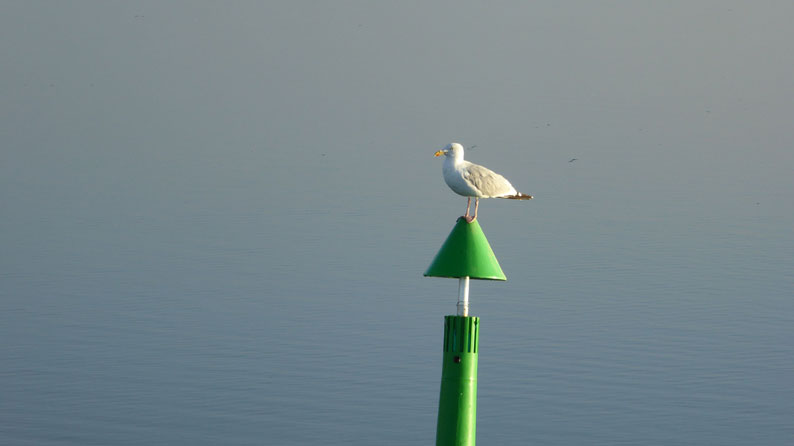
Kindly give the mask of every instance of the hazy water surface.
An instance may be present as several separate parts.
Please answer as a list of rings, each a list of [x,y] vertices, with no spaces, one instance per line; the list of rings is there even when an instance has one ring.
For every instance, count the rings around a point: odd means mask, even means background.
[[[536,198],[529,202],[484,200],[479,219],[509,281],[471,283],[472,313],[481,318],[477,437],[480,444],[781,445],[794,438],[794,237],[792,113],[794,68],[788,62],[791,8],[704,2],[611,10],[584,3],[570,9],[552,2],[454,8],[386,6],[349,3],[322,6],[152,2],[135,5],[20,3],[5,5],[0,24],[3,63],[0,180],[0,443],[17,445],[228,444],[305,445],[433,444],[440,379],[443,315],[455,312],[457,282],[421,276],[466,205],[444,185],[434,151],[453,139],[474,148],[466,157],[495,169]]]

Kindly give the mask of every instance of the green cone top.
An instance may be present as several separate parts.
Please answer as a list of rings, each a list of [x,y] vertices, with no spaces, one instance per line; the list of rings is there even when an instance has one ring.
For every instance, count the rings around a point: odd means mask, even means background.
[[[459,278],[468,276],[472,279],[499,280],[507,280],[479,224],[476,220],[469,224],[462,216],[457,220],[456,224],[429,267],[423,276],[432,277]]]

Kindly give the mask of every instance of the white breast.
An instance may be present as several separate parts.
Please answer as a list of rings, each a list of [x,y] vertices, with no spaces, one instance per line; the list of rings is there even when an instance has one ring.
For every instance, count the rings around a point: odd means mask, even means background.
[[[443,174],[446,184],[456,193],[463,196],[472,197],[481,197],[483,196],[480,191],[469,182],[466,179],[468,173],[466,167],[467,162],[461,162],[456,166],[452,158],[446,158],[443,167]]]

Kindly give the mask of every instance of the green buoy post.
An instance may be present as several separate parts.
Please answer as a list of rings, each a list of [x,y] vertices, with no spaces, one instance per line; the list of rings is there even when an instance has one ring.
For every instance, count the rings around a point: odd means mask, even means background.
[[[458,291],[457,314],[444,316],[444,329],[442,374],[437,425],[436,446],[474,446],[476,437],[476,409],[479,332],[479,317],[469,316],[469,279],[492,280],[507,280],[477,220],[470,223],[461,216],[424,275],[428,277],[458,278]]]
[[[437,424],[436,446],[460,445],[474,446],[476,435],[476,411],[479,317],[447,315],[444,321],[444,336],[442,373]]]

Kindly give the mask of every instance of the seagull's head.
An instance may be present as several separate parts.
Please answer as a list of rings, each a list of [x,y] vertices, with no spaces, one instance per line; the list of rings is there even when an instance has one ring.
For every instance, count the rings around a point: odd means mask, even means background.
[[[464,149],[462,145],[458,143],[453,143],[448,144],[444,149],[435,152],[434,156],[438,157],[439,156],[443,155],[454,158],[459,159],[463,158]]]

